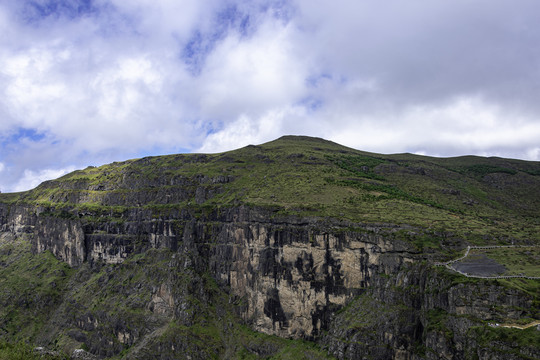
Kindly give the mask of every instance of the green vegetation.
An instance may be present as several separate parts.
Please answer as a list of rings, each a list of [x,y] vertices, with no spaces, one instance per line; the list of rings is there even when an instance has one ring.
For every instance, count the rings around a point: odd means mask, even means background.
[[[30,251],[30,243],[22,239],[10,239],[10,241],[3,240],[0,245],[0,336],[3,332],[11,339],[18,341],[23,340],[33,340],[37,334],[41,332],[49,316],[48,312],[55,308],[60,302],[68,282],[74,271],[66,264],[59,261],[48,251],[33,256]]]
[[[20,200],[20,196],[26,193],[22,192],[18,192],[16,193],[0,193],[0,202],[2,203],[9,204],[14,203]]]
[[[342,155],[340,156],[327,156],[328,159],[334,163],[339,167],[359,177],[380,180],[384,180],[384,177],[380,176],[375,173],[374,168],[378,165],[385,162],[385,160],[369,156],[357,155]]]
[[[436,308],[437,309],[432,309],[427,312],[426,318],[428,325],[426,329],[428,331],[437,331],[444,334],[447,339],[451,339],[453,336],[453,332],[447,327],[446,322],[448,318],[449,314],[442,309]]]
[[[448,287],[442,290],[447,290],[451,287],[459,284],[466,283],[484,283],[488,280],[478,279],[479,278],[466,277],[444,267],[435,267],[435,270],[440,277],[446,279],[448,282]],[[433,290],[438,291],[438,288]]]
[[[285,222],[294,217],[304,217],[326,229],[327,219],[345,220],[339,231],[359,231],[412,245],[406,251],[421,253],[432,258],[451,258],[467,244],[540,244],[540,163],[496,158],[465,157],[442,159],[406,154],[384,155],[362,152],[320,139],[299,137],[285,137],[268,143],[219,154],[190,154],[143,158],[80,170],[43,184],[28,192],[0,195],[0,217],[5,217],[19,204],[34,206],[41,220],[50,217],[80,221],[83,227],[96,228],[95,235],[107,234],[109,226],[120,232],[129,227],[134,215],[143,212],[151,219],[167,218],[175,229],[182,229],[183,223],[172,219],[208,219],[243,205],[267,210],[272,218]],[[32,358],[31,344],[48,344],[54,349],[85,348],[103,356],[127,359],[141,350],[134,339],[145,339],[148,351],[180,351],[217,358],[325,359],[325,352],[312,343],[284,339],[255,332],[247,328],[237,316],[237,307],[245,306],[242,299],[235,299],[221,289],[209,274],[200,273],[191,254],[155,249],[137,253],[147,249],[137,242],[132,253],[122,264],[86,263],[77,269],[71,269],[48,252],[32,254],[26,234],[16,238],[0,238],[0,338],[8,338],[14,343],[0,342],[0,358]],[[347,342],[351,333],[362,333],[358,341],[376,342],[375,329],[382,323],[408,325],[410,308],[396,303],[387,304],[363,293],[338,312],[340,326],[347,331],[340,341]],[[539,276],[539,247],[485,250],[487,256],[506,266],[510,273]],[[540,281],[521,279],[491,281],[467,278],[442,268],[431,269],[448,286],[497,284],[517,290],[531,298],[535,307],[539,308]],[[440,308],[426,312],[427,330],[440,332],[449,340],[453,335],[448,326],[449,314]],[[479,327],[472,330],[485,343],[498,338],[514,341],[512,331]],[[398,286],[394,284],[390,290],[404,298],[421,294],[420,285]],[[203,231],[211,233],[216,227],[208,220]],[[527,333],[526,339],[537,342],[536,334]],[[376,224],[379,230],[371,232],[366,224]],[[426,349],[419,341],[417,353],[425,353]],[[433,292],[449,289],[426,289]]]
[[[539,240],[540,220],[537,215],[540,201],[540,176],[533,175],[540,171],[540,163],[495,158],[463,157],[443,159],[406,154],[392,155],[372,154],[348,148],[322,139],[301,137],[285,137],[259,146],[251,146],[220,154],[190,154],[143,158],[76,171],[57,180],[45,182],[32,191],[16,194],[0,194],[0,203],[29,203],[42,205],[51,216],[78,217],[84,216],[88,221],[98,221],[106,217],[121,220],[132,207],[148,207],[159,216],[173,213],[188,208],[196,212],[242,205],[276,208],[276,215],[331,217],[364,223],[382,223],[405,224],[432,230],[450,232],[472,244],[493,243],[496,239]]]
[[[495,282],[506,287],[513,288],[523,292],[523,293],[528,294],[532,298],[536,305],[533,309],[537,311],[537,316],[540,317],[540,281],[521,278],[514,279],[499,279]]]
[[[234,319],[229,314],[214,321],[209,318],[205,321],[191,326],[184,326],[174,322],[170,323],[167,328],[159,338],[158,342],[162,344],[177,344],[183,348],[184,353],[209,359],[222,359],[226,353],[228,358],[237,359],[273,359],[278,360],[296,359],[315,360],[332,359],[314,343],[300,340],[285,339],[256,332],[243,325],[238,325],[238,319]],[[233,326],[225,327],[218,321],[228,321]],[[129,349],[126,353],[126,357],[129,358]]]
[[[335,323],[331,327],[330,332],[336,327],[339,329],[338,334],[346,335],[346,337],[339,339],[340,342],[349,343],[351,334],[361,334],[357,341],[379,345],[384,345],[379,343],[380,339],[376,338],[376,329],[383,324],[395,324],[391,326],[399,326],[405,324],[409,324],[410,319],[406,316],[409,309],[403,304],[397,303],[387,303],[377,299],[367,291],[351,300],[348,304],[337,312]]]
[[[469,254],[471,255],[479,254],[483,254],[492,259],[505,266],[507,270],[504,275],[521,275],[535,277],[540,277],[540,246],[533,246],[529,247],[502,248],[488,249],[472,249]]]
[[[35,351],[33,347],[23,342],[11,343],[6,342],[0,340],[0,359],[11,360],[66,360],[70,357],[63,355],[45,354],[41,354]]]
[[[515,175],[517,172],[516,170],[510,169],[504,167],[492,165],[484,164],[476,164],[474,165],[468,166],[463,169],[462,172],[469,173],[473,174],[473,175],[482,177],[494,173],[499,173]]]
[[[507,354],[510,356],[525,359],[532,359],[526,355],[526,349],[540,344],[540,333],[535,326],[524,330],[512,328],[495,327],[487,326],[477,326],[475,327],[471,327],[468,331],[468,335],[476,338],[480,346],[485,348],[489,348],[494,352],[502,355]]]

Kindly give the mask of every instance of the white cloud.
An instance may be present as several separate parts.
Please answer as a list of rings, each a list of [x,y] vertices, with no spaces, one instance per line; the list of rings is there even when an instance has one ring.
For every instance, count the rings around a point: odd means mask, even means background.
[[[384,5],[374,1],[339,0],[335,2],[297,0],[289,2],[265,0],[244,1],[102,0],[92,3],[93,11],[81,14],[68,9],[66,13],[48,16],[30,11],[29,1],[0,3],[0,132],[3,170],[2,186],[22,188],[18,182],[52,169],[86,165],[132,157],[190,149],[221,151],[252,143],[260,143],[285,134],[304,134],[328,138],[360,149],[382,152],[420,152],[433,155],[483,154],[538,159],[540,105],[537,101],[540,55],[536,49],[540,36],[538,1],[524,0],[519,6],[503,1],[405,2],[393,0]]]
[[[2,172],[4,170],[5,166],[4,164],[0,162],[0,172]]]
[[[259,31],[249,39],[242,38],[239,34],[232,34],[219,44],[208,58],[203,72],[198,80],[200,84],[201,111],[205,116],[234,119],[241,113],[248,113],[252,115],[259,115],[277,107],[287,106],[303,95],[305,84],[305,79],[308,75],[302,61],[295,52],[294,46],[290,39],[293,29],[276,20],[270,20],[260,25]]]
[[[224,128],[217,132],[207,136],[202,147],[196,152],[220,152],[234,149],[252,144],[258,144],[273,140],[281,135],[287,127],[286,123],[294,123],[297,118],[305,119],[304,109],[297,107],[291,107],[283,109],[271,111],[257,118],[251,118],[246,115],[242,115],[237,119],[229,124]],[[296,132],[286,132],[292,134]]]
[[[48,180],[55,179],[75,170],[76,169],[73,167],[62,169],[44,169],[36,172],[31,170],[25,170],[23,176],[13,187],[12,191],[16,192],[28,190],[34,188],[44,181]]]
[[[375,152],[388,152],[389,147],[394,152],[418,152],[435,156],[446,156],[470,154],[490,154],[495,155],[510,154],[515,157],[532,159],[534,155],[533,149],[537,148],[537,141],[540,137],[540,123],[476,98],[458,98],[442,106],[417,106],[406,109],[400,114],[390,113],[378,115],[376,122],[365,116],[343,120],[350,125],[342,128],[329,129],[329,137],[338,142],[357,148]]]
[[[540,147],[535,147],[537,148],[532,148],[527,151],[527,157],[525,157],[529,160],[538,161],[540,161]]]
[[[69,51],[70,43],[29,49],[22,54],[0,57],[0,66],[6,69],[4,73],[4,86],[5,102],[12,116],[2,125],[36,129],[40,132],[49,132],[63,139],[73,140],[77,148],[72,150],[94,152],[110,149],[130,147],[143,148],[146,144],[171,146],[172,138],[148,138],[156,125],[163,125],[164,118],[170,131],[183,129],[180,141],[189,138],[188,128],[174,122],[182,117],[182,103],[173,104],[169,97],[174,96],[175,88],[182,75],[182,69],[154,55],[109,53],[110,62],[87,64],[90,68],[72,72],[64,70],[76,63],[83,63],[93,56],[93,49],[81,49],[80,53]]]

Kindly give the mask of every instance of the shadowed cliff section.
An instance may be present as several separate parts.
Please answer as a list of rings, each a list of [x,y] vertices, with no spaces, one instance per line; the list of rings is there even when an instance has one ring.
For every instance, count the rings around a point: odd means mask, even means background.
[[[372,358],[434,359],[441,348],[449,358],[496,356],[501,351],[486,345],[485,339],[500,335],[503,347],[519,358],[537,354],[538,348],[525,347],[521,352],[501,334],[487,333],[488,321],[512,322],[538,319],[538,282],[517,280],[493,282],[456,277],[432,266],[433,262],[453,259],[469,244],[539,244],[540,163],[506,159],[470,157],[440,159],[407,154],[385,155],[362,152],[321,139],[289,136],[264,144],[219,154],[186,154],[144,158],[79,170],[24,193],[0,195],[0,266],[8,280],[0,282],[2,290],[13,284],[13,265],[23,274],[44,256],[67,269],[41,279],[42,273],[33,274],[38,290],[55,283],[57,297],[44,295],[35,300],[23,281],[18,297],[7,291],[0,298],[1,304],[18,304],[3,310],[0,337],[10,341],[18,339],[70,352],[79,346],[100,357],[152,358],[152,354],[161,353],[163,358],[316,358],[328,351],[337,358]],[[374,321],[365,310],[383,304],[385,323]],[[325,350],[302,342],[289,343],[275,336],[319,342]],[[52,317],[32,319],[37,310],[51,312]],[[472,333],[474,340],[463,340]]]

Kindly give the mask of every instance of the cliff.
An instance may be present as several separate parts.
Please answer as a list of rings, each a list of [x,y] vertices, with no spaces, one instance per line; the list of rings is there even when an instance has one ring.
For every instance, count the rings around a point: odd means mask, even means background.
[[[438,159],[404,155],[367,154],[319,139],[288,137],[263,145],[215,155],[193,154],[140,159],[81,170],[22,194],[0,194],[0,264],[3,290],[0,300],[3,306],[0,335],[5,341],[22,340],[69,353],[79,347],[99,357],[136,358],[243,358],[274,357],[355,359],[368,357],[383,359],[540,358],[537,328],[524,330],[490,327],[491,323],[525,322],[539,318],[539,281],[519,279],[504,281],[465,278],[433,263],[457,256],[467,245],[488,243],[538,245],[540,164],[515,160],[475,158]]]

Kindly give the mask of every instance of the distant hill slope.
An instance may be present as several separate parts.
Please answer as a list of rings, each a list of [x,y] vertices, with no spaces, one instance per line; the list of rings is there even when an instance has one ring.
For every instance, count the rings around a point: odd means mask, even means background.
[[[363,152],[318,138],[286,136],[268,143],[217,154],[185,154],[149,157],[79,170],[25,192],[0,195],[0,358],[89,359],[361,359],[540,359],[540,332],[534,327],[523,329],[499,327],[493,324],[531,324],[540,319],[540,280],[524,278],[484,279],[463,276],[440,263],[462,258],[467,245],[521,245],[516,247],[498,247],[465,259],[476,267],[491,264],[500,272],[536,274],[540,236],[540,162],[476,157],[437,158],[407,154],[386,155]]]
[[[470,156],[450,158],[437,158],[408,154],[384,155],[358,151],[323,139],[299,136],[285,136],[271,142],[218,154],[187,154],[151,157],[89,168],[71,173],[57,180],[45,182],[32,191],[16,194],[0,194],[0,202],[19,202],[36,204],[75,213],[79,210],[111,207],[120,212],[129,207],[146,207],[166,211],[171,208],[236,206],[240,204],[274,207],[281,213],[303,216],[318,216],[349,220],[354,222],[407,224],[437,230],[454,232],[474,243],[482,242],[482,236],[511,238],[537,242],[540,231],[540,162]]]

